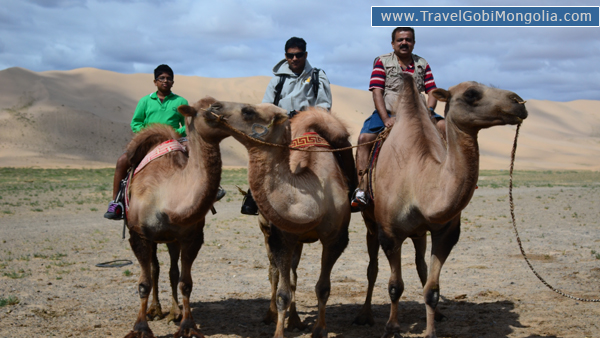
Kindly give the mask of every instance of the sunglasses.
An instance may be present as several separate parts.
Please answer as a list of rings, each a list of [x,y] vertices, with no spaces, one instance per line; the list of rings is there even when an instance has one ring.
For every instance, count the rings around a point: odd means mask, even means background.
[[[297,53],[285,53],[286,58],[289,59],[293,59],[295,56],[298,60],[306,55],[306,52],[299,52]]]
[[[158,81],[161,82],[173,82],[173,78],[167,77],[159,77],[155,79]]]

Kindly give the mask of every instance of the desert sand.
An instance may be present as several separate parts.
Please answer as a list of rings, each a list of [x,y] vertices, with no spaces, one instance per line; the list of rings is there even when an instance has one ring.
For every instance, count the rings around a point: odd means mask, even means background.
[[[132,136],[129,124],[138,100],[154,90],[152,74],[124,74],[89,68],[62,71],[34,72],[20,68],[10,68],[0,71],[0,166],[57,167],[101,167],[112,166]],[[600,170],[600,101],[581,100],[569,102],[538,101],[525,98],[530,116],[521,127],[515,168],[521,170],[555,169]],[[173,91],[193,103],[208,94],[220,100],[259,103],[270,78],[265,76],[256,77],[219,79],[176,75]],[[351,141],[355,143],[364,119],[373,112],[371,92],[342,87],[332,84],[333,104],[332,111],[347,123],[352,133]],[[510,152],[516,128],[507,126],[494,128],[480,133],[481,169],[508,169]],[[229,138],[222,146],[224,166],[246,166],[247,160],[244,148]],[[443,104],[439,104],[436,110],[443,115]]]

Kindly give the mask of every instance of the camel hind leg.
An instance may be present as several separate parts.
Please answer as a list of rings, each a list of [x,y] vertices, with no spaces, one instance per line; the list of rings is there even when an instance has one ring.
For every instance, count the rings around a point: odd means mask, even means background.
[[[155,337],[150,329],[146,318],[148,303],[148,298],[152,288],[152,284],[151,269],[153,253],[153,243],[140,237],[136,232],[131,231],[129,241],[132,249],[141,267],[141,272],[138,283],[138,290],[140,298],[140,307],[136,321],[133,330],[126,335],[125,338],[153,338]]]
[[[199,231],[193,238],[190,238],[185,241],[180,241],[181,249],[181,275],[179,279],[179,286],[182,296],[183,310],[181,322],[179,328],[174,335],[175,338],[204,338],[204,336],[197,327],[192,316],[190,302],[190,297],[193,287],[193,283],[191,273],[191,267],[203,243],[203,231]]]
[[[325,315],[327,302],[330,295],[331,287],[331,274],[333,267],[347,246],[349,241],[348,232],[348,228],[349,218],[342,230],[341,228],[333,242],[322,242],[323,248],[321,262],[321,270],[319,278],[315,288],[316,295],[318,299],[318,317],[312,332],[312,338],[327,338],[327,332]]]
[[[365,301],[358,315],[354,319],[353,324],[362,325],[368,324],[372,327],[375,323],[371,307],[373,290],[378,274],[378,263],[379,243],[377,225],[367,214],[367,211],[363,212],[363,217],[367,230],[366,239],[369,258],[369,263],[367,271],[368,286]]]
[[[167,323],[181,320],[182,314],[178,301],[178,285],[180,274],[178,265],[180,254],[181,248],[178,242],[167,243],[167,247],[169,251],[170,261],[170,267],[169,274],[171,290],[171,308],[167,317]]]
[[[458,241],[460,233],[460,213],[456,218],[449,222],[445,228],[440,232],[431,234],[432,241],[431,264],[430,272],[424,290],[424,299],[426,307],[427,320],[425,337],[429,338],[433,338],[437,337],[434,324],[440,293],[440,285],[439,280],[442,267],[450,253],[453,247]]]
[[[152,299],[146,315],[149,321],[164,319],[164,315],[162,309],[159,298],[159,292],[158,285],[159,281],[160,269],[159,263],[157,255],[157,243],[152,243],[152,251],[153,251],[151,268],[152,284]]]

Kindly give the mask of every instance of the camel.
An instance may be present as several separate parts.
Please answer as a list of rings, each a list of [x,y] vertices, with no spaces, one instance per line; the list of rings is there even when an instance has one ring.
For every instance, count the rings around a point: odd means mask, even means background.
[[[125,338],[149,338],[154,336],[147,322],[147,317],[163,317],[158,298],[158,261],[156,255],[157,243],[167,243],[171,260],[170,276],[172,292],[172,305],[169,318],[175,320],[181,317],[181,321],[175,337],[204,337],[197,327],[192,316],[189,299],[192,289],[191,267],[203,243],[203,230],[206,214],[214,202],[218,190],[221,173],[221,160],[219,142],[229,135],[217,129],[207,127],[204,117],[196,113],[213,103],[209,98],[198,101],[194,106],[180,106],[177,111],[186,116],[186,129],[188,133],[188,154],[177,151],[169,153],[152,161],[142,170],[133,177],[130,186],[131,199],[127,217],[127,224],[130,235],[130,245],[139,262],[141,270],[138,286],[141,304],[133,330]],[[154,125],[137,134],[128,145],[127,153],[131,163],[138,164],[148,152],[162,142],[171,139],[176,139],[180,136],[169,126]],[[183,311],[180,310],[177,298],[177,281],[182,295]],[[153,300],[148,311],[148,296],[153,290]],[[177,264],[181,255],[181,276]]]
[[[327,337],[325,309],[330,292],[330,277],[332,268],[348,244],[348,229],[350,218],[350,208],[346,181],[332,152],[310,152],[290,151],[287,147],[292,139],[301,136],[306,132],[316,132],[337,149],[348,143],[349,132],[335,116],[318,109],[310,109],[300,113],[290,121],[283,109],[270,104],[255,105],[224,102],[212,105],[211,109],[215,114],[215,121],[223,121],[227,123],[214,123],[219,128],[228,132],[247,148],[249,156],[248,177],[250,187],[261,214],[260,221],[271,265],[269,270],[272,292],[271,305],[265,321],[272,320],[277,310],[275,338],[283,337],[286,312],[290,308],[290,326],[304,328],[295,310],[294,301],[296,285],[296,270],[302,250],[302,244],[320,240],[322,244],[321,272],[315,289],[318,300],[318,317],[312,332],[312,337]],[[255,138],[284,146],[276,147],[257,142]],[[233,132],[228,126],[241,131],[244,135]],[[294,276],[290,281],[290,268]]]
[[[515,125],[521,123],[528,115],[522,99],[516,93],[496,88],[491,88],[475,82],[463,82],[447,90],[437,89],[432,93],[438,100],[446,103],[446,141],[443,140],[432,122],[411,76],[405,76],[404,89],[398,96],[396,121],[381,149],[374,176],[373,191],[374,201],[362,213],[370,233],[367,241],[371,258],[368,271],[369,287],[365,304],[358,319],[364,322],[373,321],[370,309],[370,294],[377,275],[376,257],[379,243],[387,258],[391,269],[388,290],[391,301],[391,309],[383,338],[399,337],[398,303],[404,289],[401,273],[401,245],[407,237],[420,238],[421,246],[417,251],[423,253],[426,233],[430,231],[432,244],[429,275],[424,286],[424,300],[426,307],[426,337],[436,337],[434,322],[440,290],[439,276],[443,265],[459,238],[461,213],[472,197],[478,180],[479,154],[477,138],[479,130],[499,125]]]

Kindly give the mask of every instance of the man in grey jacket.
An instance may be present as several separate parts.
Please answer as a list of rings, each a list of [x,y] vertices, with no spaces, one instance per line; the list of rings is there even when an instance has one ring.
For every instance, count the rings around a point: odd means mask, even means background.
[[[271,80],[268,86],[262,101],[264,103],[272,103],[288,111],[302,111],[314,106],[330,110],[332,105],[332,98],[329,80],[324,71],[312,67],[307,59],[306,43],[304,39],[296,37],[292,37],[285,43],[285,58],[276,64],[273,69],[274,76]]]
[[[306,42],[303,38],[293,37],[285,43],[285,58],[276,64],[273,69],[274,76],[269,83],[262,101],[264,103],[272,103],[288,111],[288,115],[292,117],[299,111],[303,111],[310,107],[320,107],[330,112],[332,104],[332,98],[329,80],[324,71],[317,68],[313,68],[307,60]],[[354,158],[351,149],[334,153],[347,179],[350,190],[352,193],[358,182],[355,172]],[[254,215],[258,214],[258,209],[249,189],[240,212],[244,214]],[[347,146],[352,146],[349,141]]]

